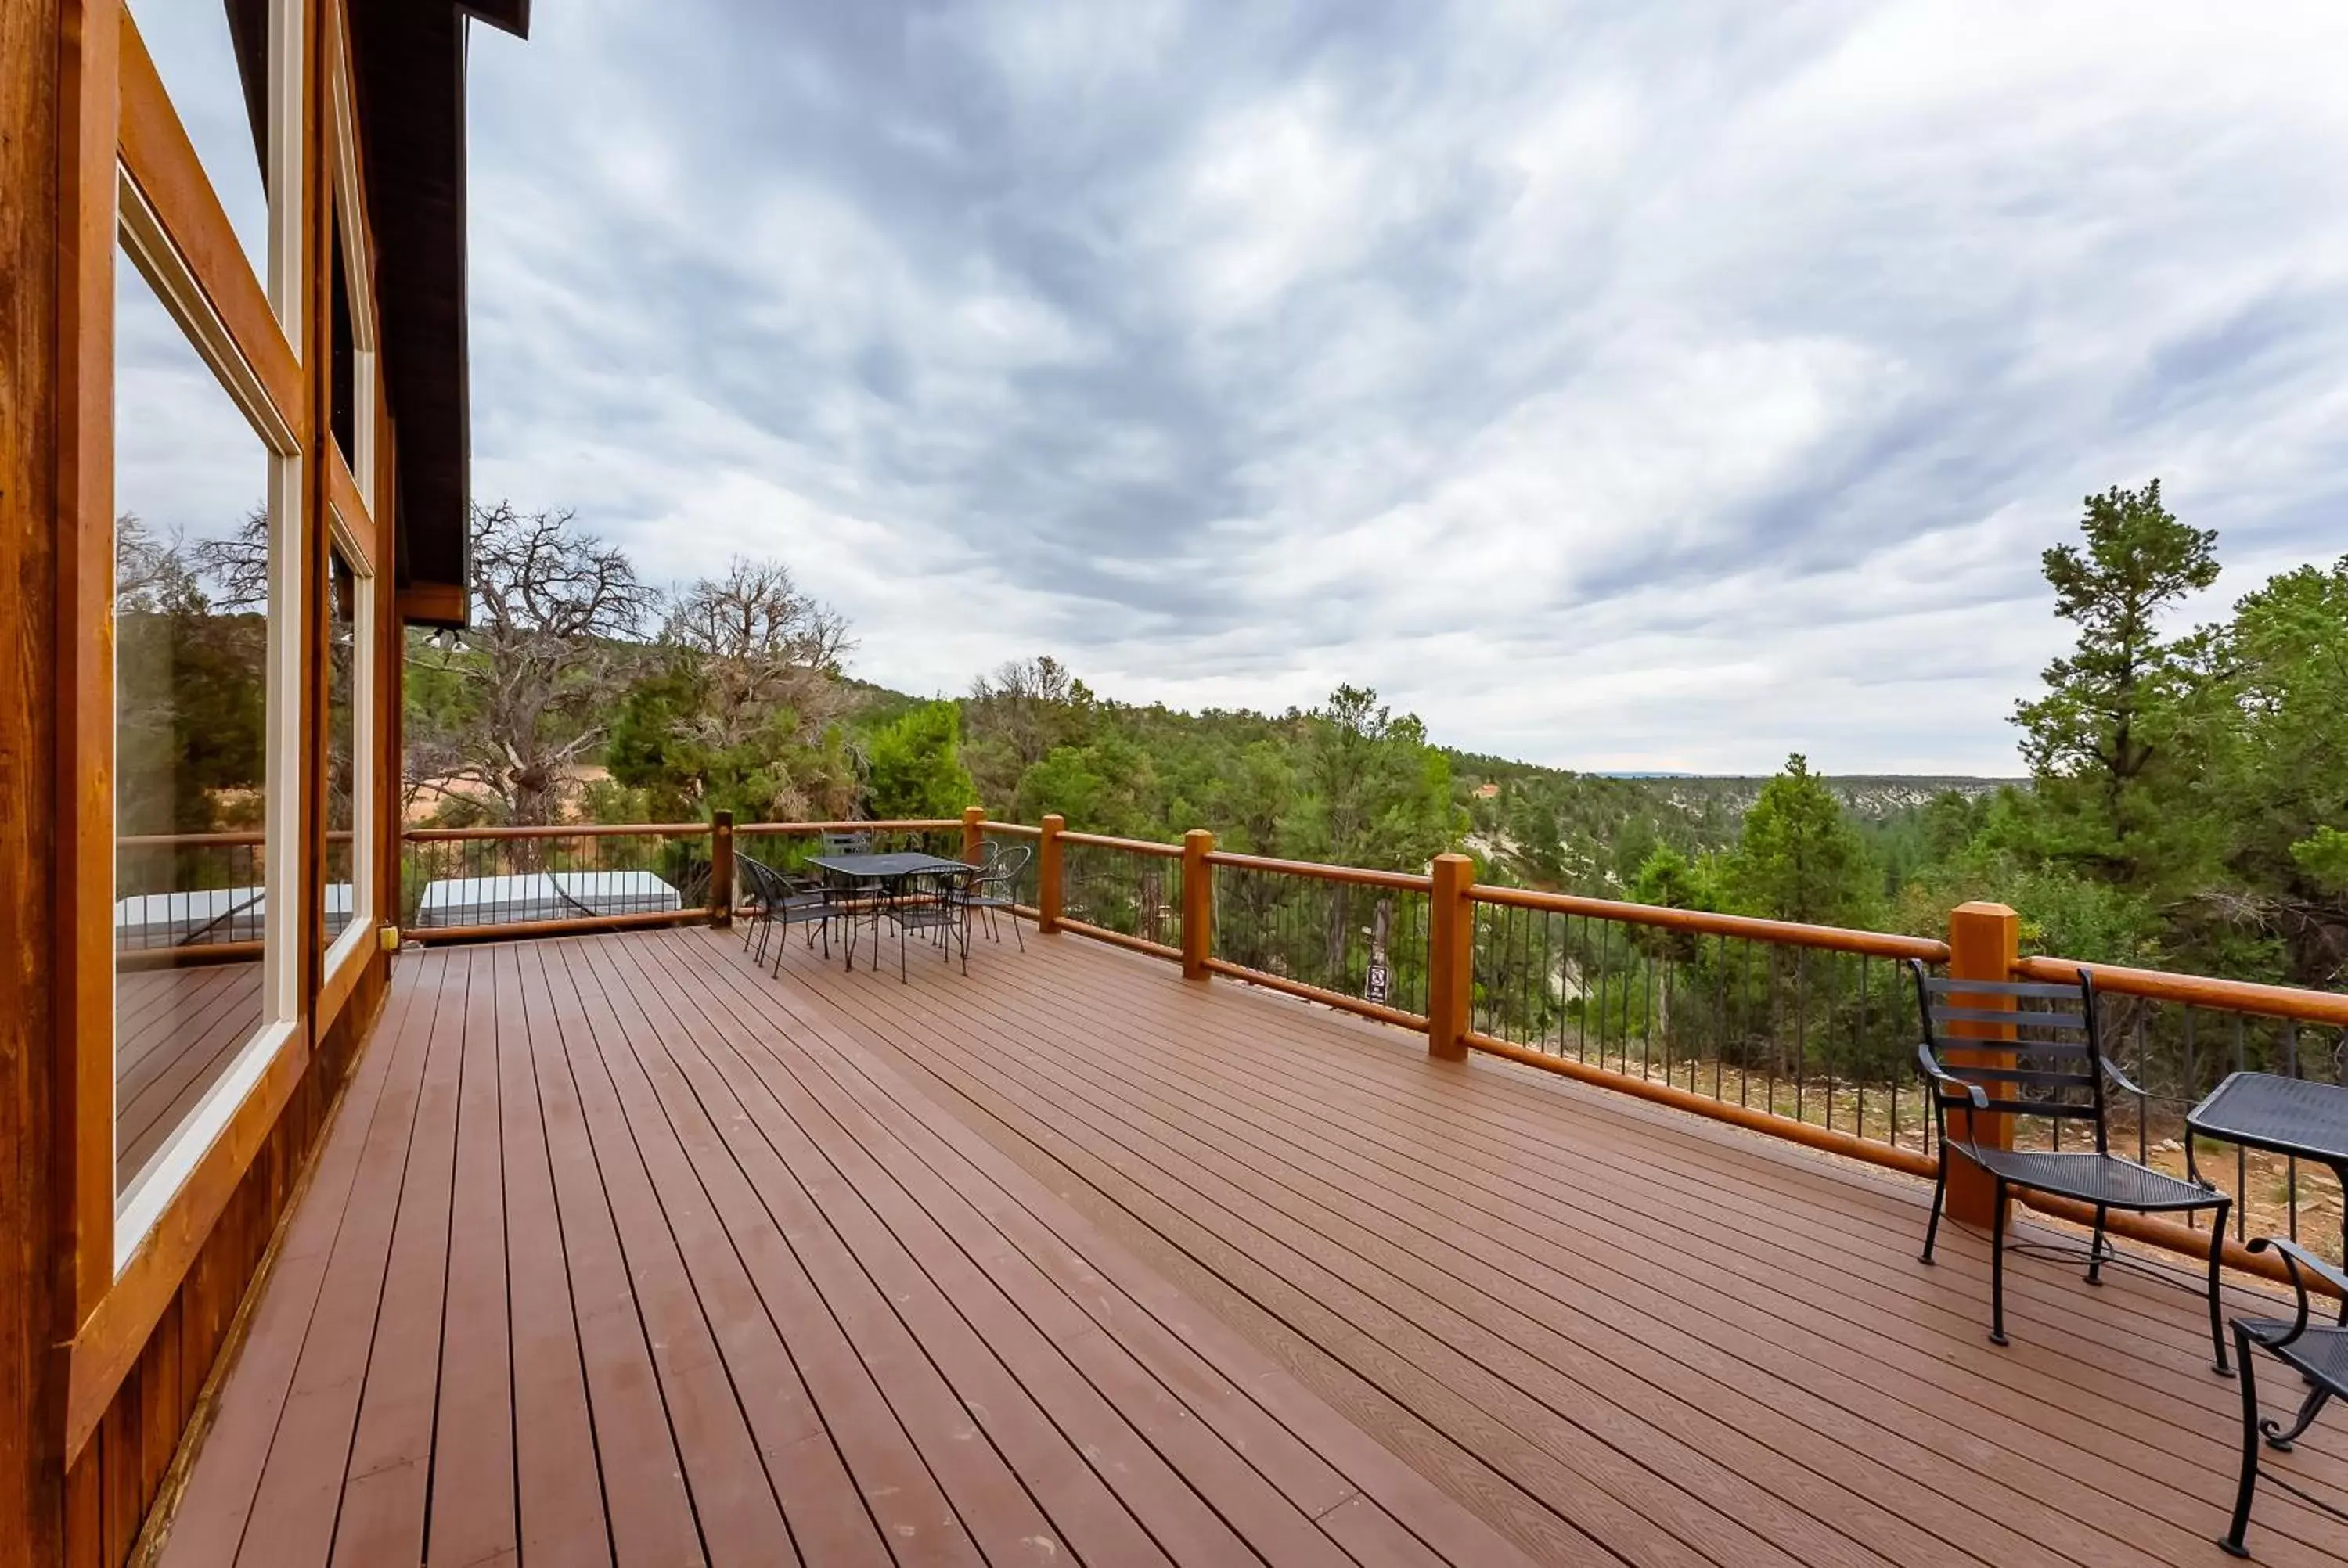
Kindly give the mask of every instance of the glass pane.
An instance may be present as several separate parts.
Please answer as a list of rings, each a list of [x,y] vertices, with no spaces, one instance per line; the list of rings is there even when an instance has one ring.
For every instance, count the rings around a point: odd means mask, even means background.
[[[324,800],[326,841],[324,857],[324,932],[329,943],[350,924],[355,907],[354,832],[355,825],[355,689],[358,644],[357,609],[360,583],[337,546],[330,553],[326,630]]]
[[[129,1189],[262,1023],[269,589],[268,451],[126,255],[117,255],[116,478],[116,1133],[118,1193]]]
[[[270,0],[130,0],[129,9],[168,94],[258,279],[266,287],[269,275],[267,257],[268,207],[265,185],[266,58]]]

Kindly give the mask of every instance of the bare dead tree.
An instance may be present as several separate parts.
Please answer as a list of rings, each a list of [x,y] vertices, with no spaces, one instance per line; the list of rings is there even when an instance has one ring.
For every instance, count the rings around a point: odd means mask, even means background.
[[[849,701],[840,682],[842,661],[853,646],[843,616],[799,589],[789,569],[780,562],[750,560],[736,557],[720,577],[702,579],[673,593],[667,600],[661,641],[695,664],[705,694],[700,711],[690,720],[695,739],[720,749],[739,745],[784,710],[795,714],[800,735],[813,735],[845,712]]]
[[[269,600],[270,555],[269,520],[265,507],[257,505],[249,511],[233,535],[223,538],[201,540],[186,549],[194,569],[212,585],[211,607],[220,613],[265,612]]]
[[[1007,744],[1023,773],[1066,738],[1072,723],[1092,702],[1091,692],[1053,656],[1045,653],[1025,661],[1009,661],[973,682],[969,701],[973,728],[999,737]]]
[[[658,601],[621,550],[579,530],[572,509],[523,513],[504,503],[473,508],[472,624],[424,656],[465,683],[473,700],[452,733],[413,735],[412,774],[419,758],[445,766],[441,781],[472,781],[495,797],[510,821],[531,825],[555,820],[570,765],[603,738],[602,715],[641,653],[629,644]]]

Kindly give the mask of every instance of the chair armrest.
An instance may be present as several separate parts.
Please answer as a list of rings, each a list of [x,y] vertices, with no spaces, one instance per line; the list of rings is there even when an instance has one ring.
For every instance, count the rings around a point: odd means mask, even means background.
[[[2111,1060],[2098,1052],[2097,1059],[2102,1071],[2113,1082],[2124,1091],[2134,1095],[2141,1100],[2149,1098],[2147,1092],[2138,1085]]]
[[[2348,1275],[2294,1242],[2280,1236],[2265,1236],[2253,1239],[2250,1244],[2251,1251],[2272,1250],[2281,1255],[2292,1271],[2295,1282],[2299,1277],[2298,1270],[2302,1268],[2329,1283],[2334,1288],[2348,1296]]]
[[[1972,1109],[1986,1111],[1988,1107],[1987,1095],[1980,1086],[1957,1077],[1940,1066],[1929,1042],[1920,1042],[1917,1054],[1921,1070],[1930,1081],[1949,1090],[1963,1093],[1968,1099]]]
[[[2325,1281],[2348,1299],[2348,1276],[2290,1239],[2271,1235],[2254,1238],[2250,1243],[2250,1252],[2275,1251],[2282,1256],[2297,1296],[2296,1317],[2289,1332],[2278,1339],[2261,1341],[2271,1348],[2285,1347],[2299,1338],[2309,1326],[2311,1301],[2307,1277],[2310,1273]]]

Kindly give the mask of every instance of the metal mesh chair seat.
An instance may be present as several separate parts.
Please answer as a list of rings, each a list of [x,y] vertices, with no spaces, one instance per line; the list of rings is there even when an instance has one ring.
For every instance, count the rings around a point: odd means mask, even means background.
[[[2348,1395],[2348,1327],[2308,1327],[2295,1338],[2284,1343],[2295,1326],[2291,1319],[2237,1319],[2237,1323],[2273,1353],[2312,1380],[2328,1386],[2333,1395]]]
[[[2043,1192],[2131,1211],[2188,1210],[2214,1205],[2221,1198],[2210,1188],[2148,1168],[2121,1157],[2087,1152],[2021,1151],[1982,1147],[1959,1141],[1952,1146],[1993,1175]]]

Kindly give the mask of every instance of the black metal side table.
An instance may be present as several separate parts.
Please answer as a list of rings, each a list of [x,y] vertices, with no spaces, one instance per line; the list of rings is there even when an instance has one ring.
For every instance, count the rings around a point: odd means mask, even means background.
[[[2230,1074],[2187,1116],[2188,1167],[2192,1161],[2192,1135],[2222,1140],[2329,1166],[2348,1194],[2348,1087],[2246,1070]],[[2310,1395],[2291,1427],[2281,1431],[2268,1428],[2268,1440],[2277,1449],[2286,1449],[2307,1429],[2331,1396],[2320,1386]],[[2343,1214],[2343,1247],[2348,1247],[2348,1214]],[[2348,1327],[2348,1300],[2342,1302],[2340,1323]]]

